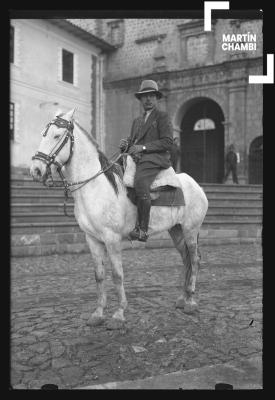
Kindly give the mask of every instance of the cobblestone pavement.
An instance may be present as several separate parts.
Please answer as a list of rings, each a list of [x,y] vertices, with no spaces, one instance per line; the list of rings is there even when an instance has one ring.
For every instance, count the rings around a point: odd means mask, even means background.
[[[197,282],[196,295],[199,305],[199,312],[190,316],[175,308],[175,302],[180,292],[178,280],[181,257],[174,248],[163,249],[127,250],[123,252],[125,287],[129,305],[125,314],[127,321],[120,329],[111,330],[107,322],[118,305],[109,268],[107,275],[108,305],[106,311],[107,321],[96,327],[89,327],[86,322],[90,312],[94,310],[96,303],[96,295],[93,265],[90,254],[57,255],[41,257],[13,258],[11,262],[11,383],[14,388],[24,388],[39,389],[44,383],[55,383],[60,388],[72,389],[77,387],[113,381],[130,380],[242,359],[261,354],[262,348],[262,273],[261,250],[259,245],[229,245],[201,247],[202,259]]]

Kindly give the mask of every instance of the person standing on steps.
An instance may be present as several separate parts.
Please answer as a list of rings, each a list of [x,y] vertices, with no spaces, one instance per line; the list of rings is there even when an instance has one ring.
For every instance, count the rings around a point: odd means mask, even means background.
[[[236,151],[235,153],[235,148],[233,144],[232,143],[229,147],[229,149],[226,155],[225,164],[226,170],[225,175],[223,181],[223,183],[225,183],[230,173],[231,171],[233,180],[234,183],[239,184],[237,174],[237,165],[238,159]]]

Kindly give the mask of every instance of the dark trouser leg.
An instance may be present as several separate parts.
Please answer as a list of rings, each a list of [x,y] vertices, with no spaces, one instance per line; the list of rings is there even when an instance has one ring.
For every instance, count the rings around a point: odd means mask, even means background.
[[[232,166],[232,174],[233,182],[237,184],[239,183],[238,180],[237,174],[237,170],[236,166]]]
[[[230,171],[230,167],[226,166],[226,171],[223,181],[223,183],[225,183],[229,175]]]
[[[137,169],[134,183],[134,187],[136,192],[137,198],[137,207],[138,215],[136,226],[134,230],[129,234],[129,238],[132,240],[146,241],[148,236],[147,234],[150,216],[151,201],[150,194],[150,187],[156,176],[161,169],[161,168],[154,166],[156,165],[149,163],[137,164]]]
[[[147,240],[142,240],[143,236],[145,238],[143,234],[144,232],[147,236],[149,222],[150,216],[151,202],[150,195],[148,199],[147,195],[143,195],[145,196],[143,197],[138,198],[138,205],[137,203],[138,211],[138,217],[139,225],[141,233],[139,240],[144,241],[148,240],[146,239]]]

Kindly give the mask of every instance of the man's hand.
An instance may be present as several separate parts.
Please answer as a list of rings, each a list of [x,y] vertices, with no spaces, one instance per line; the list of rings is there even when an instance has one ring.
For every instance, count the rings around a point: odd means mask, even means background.
[[[119,146],[119,148],[123,151],[127,148],[128,144],[128,140],[126,139],[121,139]]]
[[[143,145],[135,145],[131,146],[128,152],[130,155],[134,156],[142,152],[143,152]]]

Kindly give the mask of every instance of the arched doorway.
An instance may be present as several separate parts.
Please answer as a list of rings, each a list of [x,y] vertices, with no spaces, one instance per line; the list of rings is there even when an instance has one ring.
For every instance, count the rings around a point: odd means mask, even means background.
[[[203,98],[199,98],[191,100],[183,118],[181,125],[181,171],[185,172],[194,178],[197,182],[217,183],[221,183],[224,175],[224,127],[222,123],[224,116],[220,107],[214,100]]]
[[[263,182],[263,136],[259,136],[253,140],[250,146],[249,153],[249,183],[252,184],[262,184]]]

